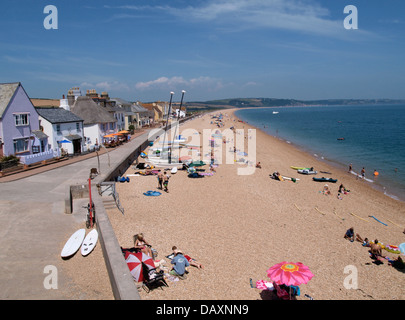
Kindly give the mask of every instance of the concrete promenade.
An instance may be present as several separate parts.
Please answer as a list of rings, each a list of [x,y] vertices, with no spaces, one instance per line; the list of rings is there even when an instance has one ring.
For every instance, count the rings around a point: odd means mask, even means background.
[[[15,299],[19,300],[32,299],[86,299],[81,294],[75,291],[71,284],[71,280],[61,273],[58,274],[58,290],[46,289],[44,285],[44,280],[47,275],[43,270],[47,265],[55,266],[59,271],[63,261],[60,256],[60,244],[65,242],[72,233],[77,230],[77,226],[84,221],[84,217],[76,214],[66,214],[66,199],[70,186],[79,185],[87,186],[91,168],[99,168],[100,174],[92,182],[92,193],[96,201],[97,218],[103,220],[98,223],[97,228],[108,223],[103,215],[104,209],[95,185],[114,176],[120,168],[129,166],[135,150],[140,148],[148,137],[148,131],[115,149],[101,155],[88,158],[77,157],[76,161],[63,162],[59,165],[51,165],[11,176],[0,178],[0,289],[0,299]],[[115,299],[123,298],[136,299],[137,293],[133,294],[131,284],[129,290],[112,281]],[[103,246],[111,246],[107,239],[111,234],[111,230],[99,238]],[[113,231],[111,236],[115,238]],[[113,267],[107,265],[107,269]],[[118,277],[123,275],[114,275]]]

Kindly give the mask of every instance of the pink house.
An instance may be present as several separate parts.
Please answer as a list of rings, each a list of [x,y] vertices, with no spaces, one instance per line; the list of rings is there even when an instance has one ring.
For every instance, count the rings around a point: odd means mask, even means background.
[[[26,92],[20,82],[15,83],[8,83],[0,84],[0,156],[16,155],[22,158],[28,156],[46,151],[47,143],[47,136],[40,131],[39,124],[38,115]]]

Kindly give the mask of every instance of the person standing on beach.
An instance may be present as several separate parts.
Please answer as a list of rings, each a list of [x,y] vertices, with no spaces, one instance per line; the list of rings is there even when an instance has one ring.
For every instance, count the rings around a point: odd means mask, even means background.
[[[361,171],[361,176],[364,180],[365,176],[365,168],[363,167]]]
[[[166,171],[164,172],[163,181],[164,191],[168,193],[169,192],[168,189],[168,184],[170,176],[168,175]]]
[[[162,183],[163,185],[163,179],[164,177],[162,172],[159,172],[157,177],[158,179],[158,189],[162,190],[163,188]]]
[[[352,164],[349,164],[349,168],[348,172],[350,173],[352,170]]]

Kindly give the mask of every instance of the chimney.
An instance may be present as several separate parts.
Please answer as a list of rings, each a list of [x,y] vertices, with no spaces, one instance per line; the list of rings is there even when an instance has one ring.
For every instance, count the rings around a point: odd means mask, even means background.
[[[62,99],[60,99],[60,108],[62,108],[68,111],[70,111],[70,108],[68,100],[69,99],[65,99],[65,95],[64,94]]]

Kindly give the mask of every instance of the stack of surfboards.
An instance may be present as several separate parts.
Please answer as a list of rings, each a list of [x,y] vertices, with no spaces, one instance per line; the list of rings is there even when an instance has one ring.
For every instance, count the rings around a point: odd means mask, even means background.
[[[95,248],[98,238],[98,233],[96,229],[92,230],[86,235],[85,229],[80,229],[73,233],[72,235],[68,240],[63,248],[61,252],[61,258],[65,258],[69,257],[73,255],[81,248],[81,255],[86,256]]]

